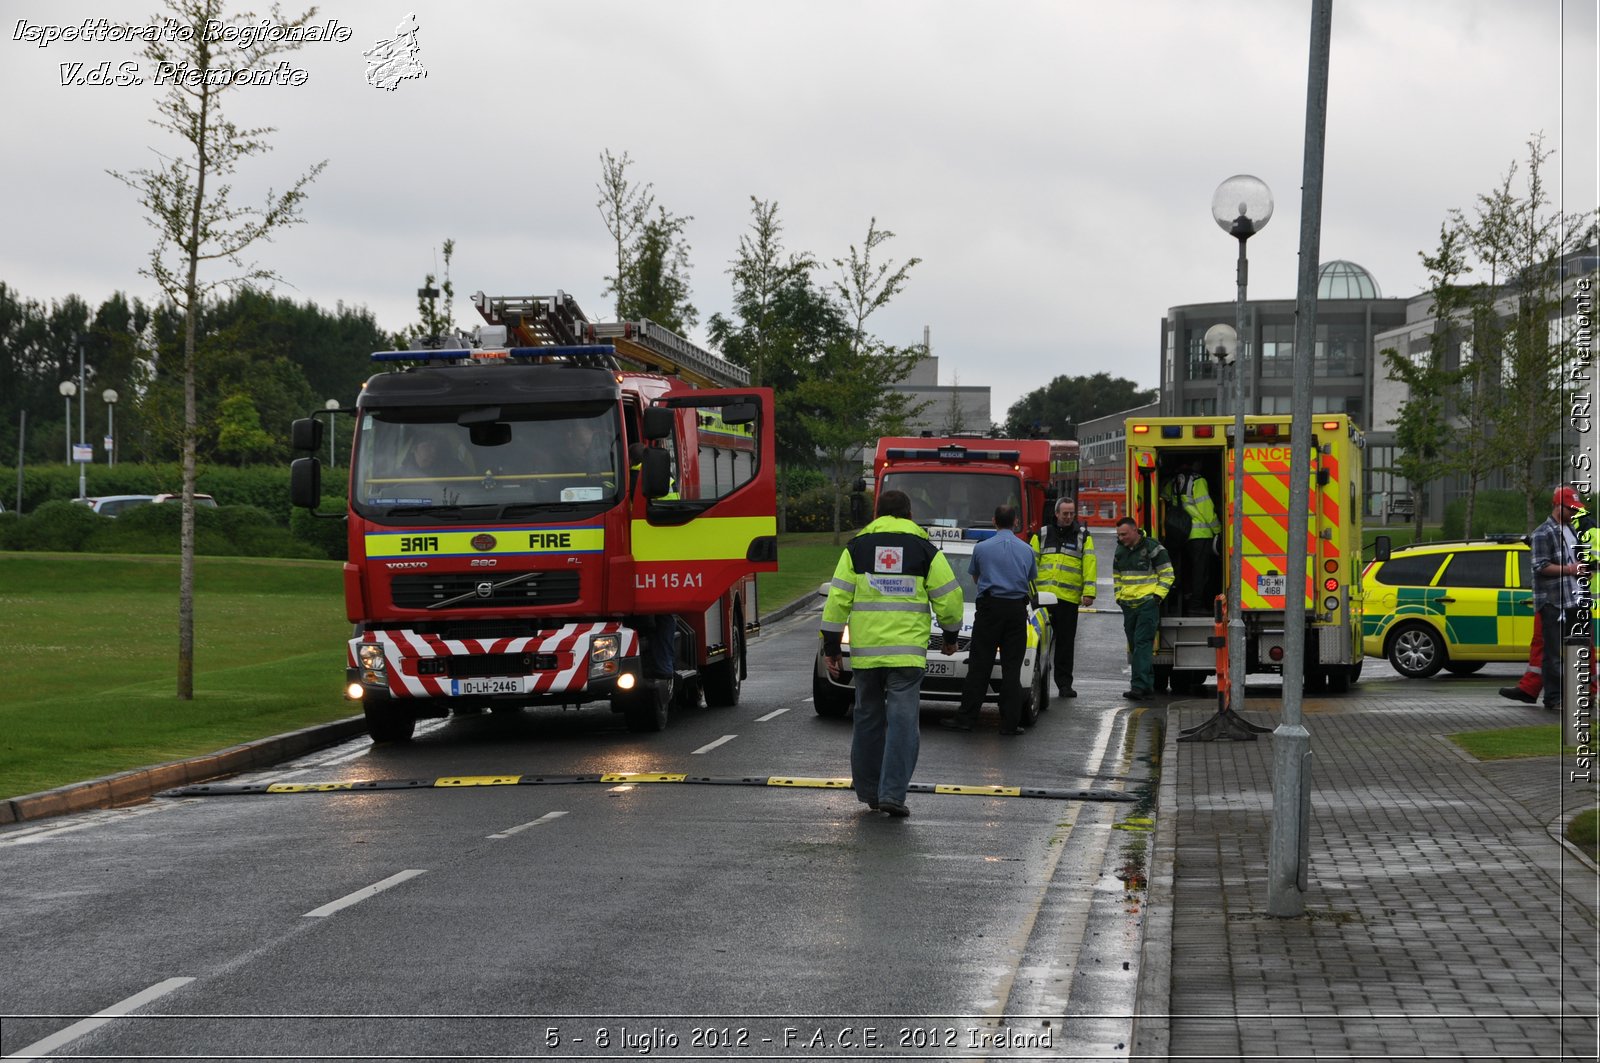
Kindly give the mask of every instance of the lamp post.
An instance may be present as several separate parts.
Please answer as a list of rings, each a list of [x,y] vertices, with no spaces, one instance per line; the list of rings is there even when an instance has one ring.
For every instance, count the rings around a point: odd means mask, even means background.
[[[119,394],[116,390],[108,388],[103,391],[102,397],[107,406],[108,424],[106,443],[106,448],[108,456],[108,467],[115,467],[114,407],[119,399]]]
[[[1227,179],[1217,188],[1212,201],[1212,215],[1217,224],[1238,241],[1236,316],[1236,354],[1234,360],[1234,395],[1232,533],[1228,603],[1228,640],[1230,686],[1227,709],[1235,714],[1243,707],[1245,678],[1244,627],[1240,608],[1242,579],[1243,509],[1240,486],[1243,482],[1244,406],[1244,356],[1248,348],[1245,327],[1245,314],[1248,272],[1246,246],[1248,239],[1263,228],[1272,216],[1274,202],[1266,183],[1251,175],[1236,175]]]
[[[1204,335],[1203,342],[1206,353],[1215,359],[1217,363],[1218,390],[1216,411],[1219,416],[1224,407],[1225,369],[1236,358],[1238,334],[1234,327],[1226,324],[1219,323],[1208,329]]]
[[[77,384],[70,380],[60,382],[58,390],[65,400],[65,459],[70,467],[72,460],[72,444],[71,417],[72,399],[77,393]]]
[[[336,399],[329,399],[325,401],[324,407],[329,413],[329,449],[330,453],[329,464],[330,468],[336,467],[334,431],[336,423],[336,414],[342,404]]]

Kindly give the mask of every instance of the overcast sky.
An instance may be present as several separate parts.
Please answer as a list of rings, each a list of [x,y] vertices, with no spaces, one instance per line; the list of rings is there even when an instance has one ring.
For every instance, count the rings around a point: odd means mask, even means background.
[[[312,43],[286,56],[305,84],[233,89],[224,99],[235,122],[275,126],[272,153],[244,163],[233,183],[244,202],[327,159],[296,226],[253,257],[285,278],[280,293],[324,306],[364,305],[391,331],[415,321],[415,290],[453,237],[457,323],[477,323],[465,295],[572,293],[592,318],[606,318],[607,233],[595,207],[602,149],[632,156],[631,175],[688,224],[695,303],[704,319],[730,305],[728,265],[749,222],[750,196],[778,202],[787,246],[829,262],[863,240],[870,218],[897,236],[880,250],[895,261],[920,257],[906,291],[869,323],[888,342],[917,343],[928,326],[943,382],[992,387],[992,418],[1056,375],[1105,372],[1156,385],[1160,321],[1168,306],[1233,298],[1236,245],[1210,219],[1211,194],[1232,173],[1255,173],[1273,189],[1277,213],[1249,246],[1251,296],[1295,297],[1310,16],[1310,0],[1155,0],[1115,3],[1080,0],[580,0],[465,3],[436,0],[331,0],[315,16],[351,29],[350,41]],[[1335,0],[1320,260],[1349,259],[1369,268],[1387,296],[1412,296],[1427,284],[1417,253],[1433,247],[1446,212],[1492,189],[1535,132],[1557,151],[1546,178],[1570,211],[1600,203],[1596,142],[1596,0]],[[151,300],[155,287],[138,274],[154,238],[131,191],[105,173],[155,164],[178,143],[148,123],[162,92],[143,63],[144,86],[62,85],[62,65],[140,62],[137,44],[28,41],[28,27],[69,26],[100,17],[143,23],[162,10],[153,3],[4,0],[0,87],[7,133],[0,281],[44,303],[74,292],[94,304],[119,290]],[[414,12],[425,76],[386,90],[369,85],[364,53]]]

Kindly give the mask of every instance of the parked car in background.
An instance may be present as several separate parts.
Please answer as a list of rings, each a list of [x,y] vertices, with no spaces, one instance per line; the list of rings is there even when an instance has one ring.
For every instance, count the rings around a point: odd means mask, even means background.
[[[1396,548],[1384,559],[1369,563],[1363,575],[1363,651],[1366,656],[1386,657],[1397,672],[1409,678],[1426,678],[1443,669],[1460,676],[1477,671],[1487,662],[1526,662],[1532,636],[1533,618],[1530,553],[1525,537],[1506,536],[1477,540],[1422,543]]]
[[[949,656],[942,654],[943,635],[936,619],[929,615],[930,631],[925,675],[921,688],[921,700],[959,703],[965,681],[977,593],[976,580],[970,573],[971,557],[977,541],[970,539],[936,539],[962,589],[964,611],[957,652]],[[1054,595],[1044,591],[1037,605],[1030,605],[1026,644],[1020,679],[1023,691],[1022,724],[1031,725],[1049,702],[1054,635],[1045,606],[1056,604]],[[821,716],[840,717],[850,712],[855,702],[848,625],[842,648],[842,675],[837,683],[829,675],[820,640],[814,662],[813,697],[815,711]],[[1001,668],[996,659],[983,703],[998,705]],[[824,583],[818,592],[825,596],[829,585]]]
[[[195,505],[215,508],[217,504],[213,496],[207,494],[197,493],[193,496]],[[182,493],[164,493],[153,496],[153,503],[182,502]]]
[[[74,503],[87,506],[100,515],[113,518],[130,509],[149,504],[156,500],[156,496],[148,495],[111,495],[76,499],[71,499]]]

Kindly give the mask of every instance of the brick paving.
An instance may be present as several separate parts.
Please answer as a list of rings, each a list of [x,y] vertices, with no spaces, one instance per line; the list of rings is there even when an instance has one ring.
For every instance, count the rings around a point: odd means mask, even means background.
[[[1163,773],[1175,773],[1158,815],[1168,826],[1171,920],[1170,997],[1165,1018],[1145,1013],[1152,996],[1145,994],[1133,1058],[1236,1059],[1595,1059],[1600,1056],[1600,949],[1598,880],[1592,865],[1555,840],[1564,815],[1596,804],[1596,782],[1568,782],[1573,755],[1479,764],[1442,736],[1455,732],[1552,722],[1552,717],[1496,698],[1493,679],[1433,683],[1391,680],[1363,683],[1349,696],[1306,698],[1303,716],[1312,747],[1310,858],[1304,917],[1284,919],[1269,916],[1267,875],[1273,772],[1271,735],[1254,742],[1177,743],[1177,729],[1201,723],[1215,710],[1212,702],[1175,700],[1169,707]],[[1279,722],[1277,693],[1247,700],[1245,716],[1271,727]]]

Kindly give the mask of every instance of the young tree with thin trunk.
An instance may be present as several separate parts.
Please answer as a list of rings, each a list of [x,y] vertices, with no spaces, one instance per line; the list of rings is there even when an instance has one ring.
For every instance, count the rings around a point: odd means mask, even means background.
[[[299,221],[306,188],[327,164],[319,161],[282,192],[269,191],[261,206],[241,206],[232,201],[228,179],[242,160],[267,152],[270,127],[241,128],[223,116],[222,96],[240,85],[224,73],[247,68],[271,68],[270,57],[299,48],[298,40],[260,40],[248,49],[238,43],[254,37],[242,33],[263,21],[253,13],[227,14],[223,0],[166,0],[167,16],[153,20],[156,26],[176,25],[194,30],[185,36],[154,32],[141,52],[153,70],[163,64],[186,68],[187,76],[172,79],[151,123],[180,139],[182,149],[157,168],[109,173],[136,192],[159,238],[141,274],[154,280],[184,322],[184,411],[182,444],[183,494],[180,546],[179,649],[177,695],[180,700],[193,699],[194,639],[194,492],[197,430],[195,366],[199,318],[207,295],[220,288],[276,281],[277,274],[242,259],[246,249]],[[285,19],[274,4],[267,19],[278,27],[303,27],[316,13],[315,7],[293,20]],[[226,277],[202,280],[201,269],[221,260],[236,272]],[[204,32],[213,22],[222,25],[221,33]]]
[[[601,153],[602,177],[596,187],[601,194],[596,204],[614,244],[616,273],[606,278],[608,285],[601,294],[615,295],[614,308],[618,320],[625,320],[624,309],[631,296],[630,280],[636,239],[646,225],[651,210],[655,203],[652,184],[636,185],[628,181],[627,170],[632,161],[626,151],[618,159],[607,149]]]

